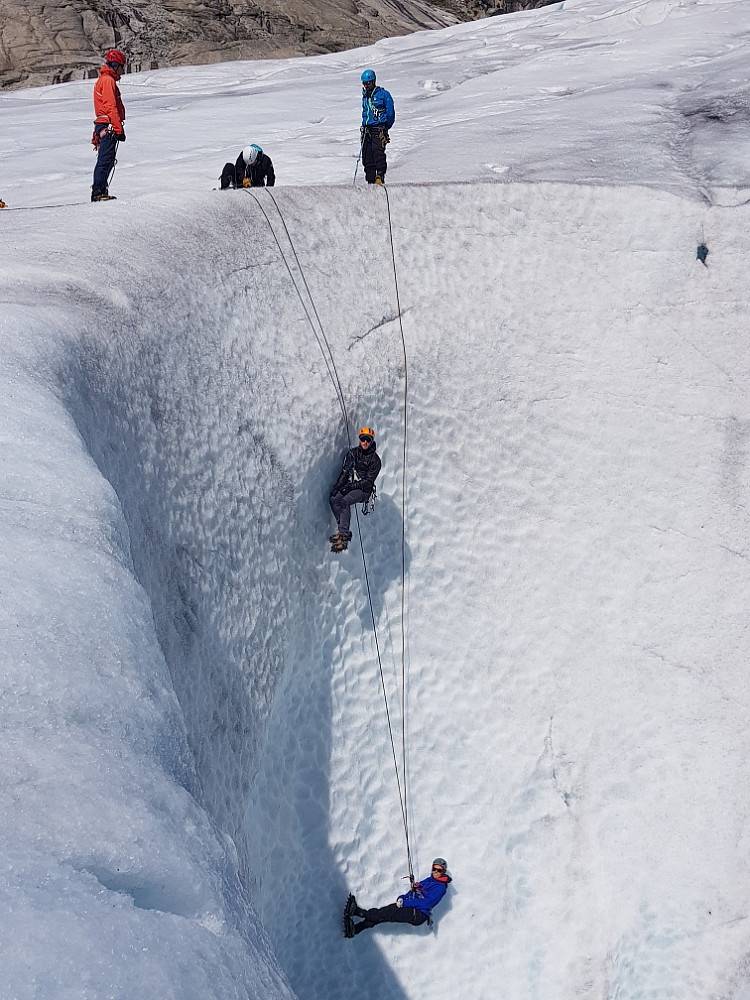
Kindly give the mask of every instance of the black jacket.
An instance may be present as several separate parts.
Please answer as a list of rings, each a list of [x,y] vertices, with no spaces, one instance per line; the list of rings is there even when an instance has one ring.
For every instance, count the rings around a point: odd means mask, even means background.
[[[271,187],[275,185],[275,175],[272,162],[269,156],[262,152],[258,156],[255,164],[251,165],[246,164],[241,151],[235,163],[235,183],[237,187],[242,187],[244,178],[249,178],[253,187],[260,186],[267,186]]]
[[[349,483],[354,488],[361,489],[367,496],[371,494],[377,477],[381,469],[381,461],[376,451],[376,444],[374,440],[366,451],[358,446],[348,450],[345,455],[342,470],[331,491],[332,495],[337,492],[349,493]]]

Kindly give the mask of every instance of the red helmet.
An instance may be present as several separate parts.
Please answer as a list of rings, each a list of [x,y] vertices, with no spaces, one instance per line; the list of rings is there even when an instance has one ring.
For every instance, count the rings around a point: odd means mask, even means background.
[[[126,62],[126,57],[120,50],[114,49],[107,50],[105,57],[105,61],[108,63],[116,64],[124,69]]]

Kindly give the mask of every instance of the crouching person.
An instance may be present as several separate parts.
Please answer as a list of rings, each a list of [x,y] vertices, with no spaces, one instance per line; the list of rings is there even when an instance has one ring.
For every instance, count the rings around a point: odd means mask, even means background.
[[[267,186],[272,188],[275,184],[275,175],[271,158],[263,152],[262,148],[256,144],[252,144],[241,151],[234,165],[230,163],[225,164],[220,179],[220,189],[225,190],[231,188],[254,187]]]

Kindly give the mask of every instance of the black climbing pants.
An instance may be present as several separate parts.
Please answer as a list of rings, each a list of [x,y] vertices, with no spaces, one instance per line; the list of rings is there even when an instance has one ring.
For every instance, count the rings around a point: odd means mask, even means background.
[[[419,926],[428,921],[428,915],[422,911],[415,908],[406,906],[400,907],[395,903],[382,907],[360,911],[364,914],[364,919],[359,923],[355,925],[355,934],[382,923],[404,923]]]
[[[355,489],[345,494],[338,492],[332,494],[329,501],[331,509],[335,518],[340,532],[344,533],[348,533],[350,529],[351,507],[356,504],[364,501],[370,496],[360,489]]]
[[[374,183],[377,175],[384,177],[387,170],[386,147],[388,141],[388,134],[386,130],[378,126],[365,126],[362,146],[362,161],[366,179],[369,184]]]
[[[225,163],[220,179],[220,188],[223,190],[236,186],[235,165],[231,163]],[[238,185],[241,186],[241,179]]]

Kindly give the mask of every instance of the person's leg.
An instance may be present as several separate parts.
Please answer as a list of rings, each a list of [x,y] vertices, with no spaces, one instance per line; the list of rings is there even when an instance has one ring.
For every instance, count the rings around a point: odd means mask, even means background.
[[[226,163],[222,171],[220,178],[220,186],[221,190],[224,190],[234,186],[235,178],[235,167],[233,163]]]
[[[411,907],[400,907],[395,903],[383,907],[364,910],[358,907],[354,914],[365,918],[355,926],[354,931],[355,935],[363,930],[368,929],[383,923],[402,923],[414,925],[420,925],[428,920],[427,915]]]
[[[104,136],[100,135],[97,160],[94,171],[93,179],[92,196],[107,194],[109,176],[115,161],[117,142],[113,136],[106,131],[106,125],[100,130],[104,132]]]
[[[372,146],[373,144],[373,158],[376,176],[383,179],[387,170],[387,160],[385,151],[387,142],[385,130],[381,129],[373,136]]]
[[[344,495],[336,494],[331,501],[331,506],[338,524],[340,533],[345,536],[350,536],[351,507],[358,503],[363,502],[366,495],[361,489],[355,489]]]
[[[341,493],[335,492],[330,495],[329,500],[329,504],[333,515],[336,521],[337,529],[338,533],[341,533],[340,523],[341,513],[344,505],[345,497]]]
[[[376,175],[376,169],[374,155],[374,144],[373,137],[369,128],[366,128],[362,149],[362,158],[363,166],[367,183],[374,184]]]

